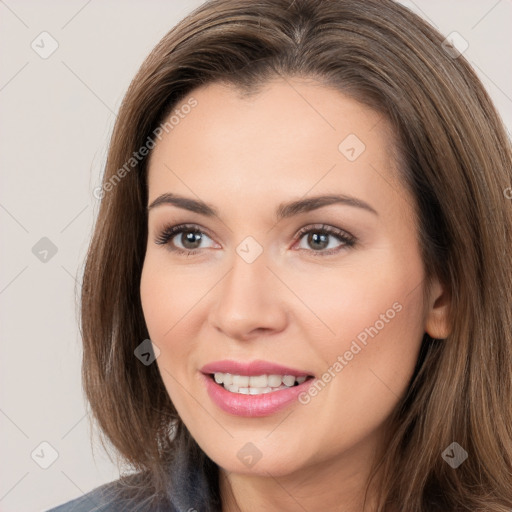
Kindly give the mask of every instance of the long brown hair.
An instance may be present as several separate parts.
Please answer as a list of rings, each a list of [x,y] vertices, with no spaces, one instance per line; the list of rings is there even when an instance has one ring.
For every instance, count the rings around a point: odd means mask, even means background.
[[[169,463],[179,456],[182,464],[204,473],[208,485],[203,489],[205,510],[220,510],[217,466],[198,448],[170,401],[155,363],[146,367],[134,355],[135,348],[148,336],[138,292],[147,238],[147,157],[126,168],[133,154],[147,144],[178,103],[199,86],[217,81],[231,84],[250,95],[272,78],[311,77],[373,108],[388,119],[396,133],[402,183],[413,193],[419,222],[419,238],[427,277],[437,276],[448,286],[451,296],[451,334],[444,340],[434,340],[425,335],[413,380],[389,420],[389,441],[373,469],[380,474],[379,512],[397,505],[408,512],[459,511],[509,512],[512,505],[512,202],[505,192],[512,184],[512,154],[510,142],[492,102],[465,58],[447,50],[443,36],[408,9],[390,0],[211,0],[202,5],[168,33],[146,59],[131,84],[122,103],[111,140],[104,176],[101,204],[85,266],[81,302],[84,389],[103,438],[128,466],[147,476],[139,485],[155,495],[165,492]],[[441,456],[454,441],[468,453],[468,458],[455,470]]]

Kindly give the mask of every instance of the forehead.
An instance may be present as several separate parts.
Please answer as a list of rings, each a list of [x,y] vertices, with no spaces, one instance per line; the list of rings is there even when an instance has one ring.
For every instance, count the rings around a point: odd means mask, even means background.
[[[380,189],[380,196],[397,192],[395,165],[391,150],[395,144],[394,135],[386,119],[380,114],[335,90],[312,81],[286,79],[270,82],[256,94],[247,96],[231,86],[214,83],[194,90],[173,110],[175,120],[169,133],[165,133],[152,152],[149,168],[149,186],[150,198],[170,190],[207,197],[218,195],[218,199],[255,198],[255,204],[261,203],[261,198],[283,197],[283,192],[290,196],[302,196],[308,192],[321,193],[332,191],[349,193],[376,200]],[[192,99],[195,107],[181,110]]]

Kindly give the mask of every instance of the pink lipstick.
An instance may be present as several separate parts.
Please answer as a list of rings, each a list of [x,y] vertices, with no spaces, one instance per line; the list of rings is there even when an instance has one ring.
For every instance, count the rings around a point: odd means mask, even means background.
[[[311,372],[260,360],[241,362],[230,360],[225,360],[210,363],[202,367],[201,371],[208,394],[213,402],[224,411],[237,416],[254,417],[266,416],[275,413],[296,402],[299,395],[307,390],[314,378]]]

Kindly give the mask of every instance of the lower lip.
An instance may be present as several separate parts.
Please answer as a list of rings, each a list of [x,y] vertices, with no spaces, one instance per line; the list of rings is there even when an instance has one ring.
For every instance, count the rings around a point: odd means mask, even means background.
[[[208,394],[214,403],[226,412],[237,416],[250,417],[260,417],[269,415],[277,412],[281,410],[295,402],[300,394],[306,391],[313,381],[313,377],[308,379],[301,384],[289,388],[258,395],[249,395],[231,392],[226,390],[223,386],[218,384],[208,375],[202,374],[204,379]]]

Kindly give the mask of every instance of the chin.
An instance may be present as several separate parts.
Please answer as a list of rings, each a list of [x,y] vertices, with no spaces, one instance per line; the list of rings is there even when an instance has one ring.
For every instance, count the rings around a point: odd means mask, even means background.
[[[279,449],[267,448],[259,443],[259,448],[254,444],[248,442],[243,444],[241,448],[234,453],[230,451],[229,453],[207,453],[210,458],[221,468],[230,473],[266,477],[270,475],[274,477],[282,477],[298,471],[306,466],[306,460],[298,460],[296,450],[292,450],[293,453],[283,453],[282,445]]]

